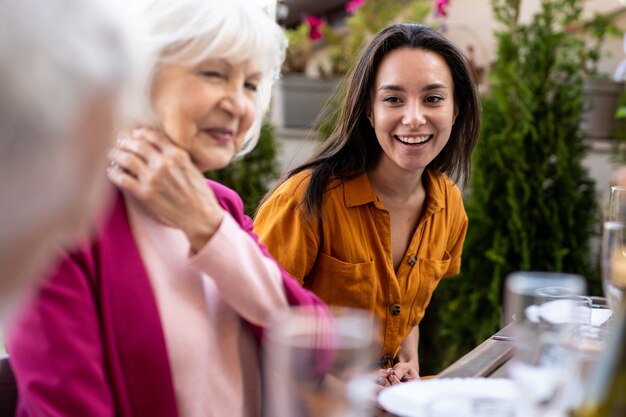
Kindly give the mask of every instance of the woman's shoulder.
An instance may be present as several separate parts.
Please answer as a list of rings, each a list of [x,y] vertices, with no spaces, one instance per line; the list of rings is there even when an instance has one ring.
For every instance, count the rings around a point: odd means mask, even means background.
[[[305,170],[295,174],[281,182],[277,188],[272,192],[272,196],[284,196],[293,198],[300,202],[305,194],[311,179],[312,171],[310,170]]]
[[[460,189],[456,183],[445,173],[436,170],[428,169],[427,171],[429,184],[428,185],[429,190],[434,194],[444,199],[462,200],[462,194]]]

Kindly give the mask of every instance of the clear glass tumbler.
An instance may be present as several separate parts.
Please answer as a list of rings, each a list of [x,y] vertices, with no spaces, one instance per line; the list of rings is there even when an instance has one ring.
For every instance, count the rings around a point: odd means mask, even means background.
[[[373,375],[380,350],[378,341],[379,335],[378,322],[370,311],[341,307],[328,310],[318,307],[292,307],[274,318],[266,333],[264,347],[265,415],[276,417],[370,417],[373,413],[377,388]]]

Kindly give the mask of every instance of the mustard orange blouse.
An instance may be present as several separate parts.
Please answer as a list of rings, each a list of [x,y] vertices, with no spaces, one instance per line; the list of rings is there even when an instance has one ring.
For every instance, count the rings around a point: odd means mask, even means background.
[[[270,252],[288,272],[330,305],[341,305],[373,310],[379,318],[382,326],[382,363],[391,363],[396,356],[404,339],[421,320],[434,290],[441,279],[460,273],[461,254],[468,223],[460,191],[446,175],[435,171],[426,170],[423,175],[426,192],[425,208],[403,260],[396,273],[393,266],[389,213],[374,193],[366,173],[349,180],[331,179],[325,193],[321,220],[305,217],[302,200],[310,178],[310,171],[301,172],[280,185],[258,211],[255,221],[255,231]]]

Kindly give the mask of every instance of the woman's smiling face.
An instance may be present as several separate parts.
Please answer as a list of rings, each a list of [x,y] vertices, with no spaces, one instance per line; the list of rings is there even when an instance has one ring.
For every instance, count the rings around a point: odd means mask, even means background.
[[[450,70],[445,60],[439,54],[424,49],[403,47],[392,51],[383,58],[377,72],[372,92],[372,104],[369,118],[374,128],[377,139],[384,152],[379,163],[395,165],[401,169],[422,172],[447,144],[457,112],[454,101],[454,85]]]
[[[226,167],[240,149],[255,119],[257,108],[257,89],[262,77],[259,64],[253,60],[236,63],[223,59],[208,59],[193,67],[176,64],[163,64],[156,75],[152,88],[151,101],[163,132],[180,147],[188,151],[192,160],[201,171],[217,170]]]

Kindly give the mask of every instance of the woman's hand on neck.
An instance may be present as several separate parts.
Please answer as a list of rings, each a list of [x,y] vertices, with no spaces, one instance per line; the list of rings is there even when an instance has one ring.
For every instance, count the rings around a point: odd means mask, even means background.
[[[125,196],[132,198],[145,213],[164,225],[182,230],[188,238],[193,253],[199,251],[216,232],[224,216],[224,211],[219,204],[211,188],[207,186],[205,178],[192,161],[188,153],[176,145],[163,134],[155,130],[142,128],[134,130],[131,136],[123,137],[110,154],[112,165],[109,171],[109,178],[124,192]]]

